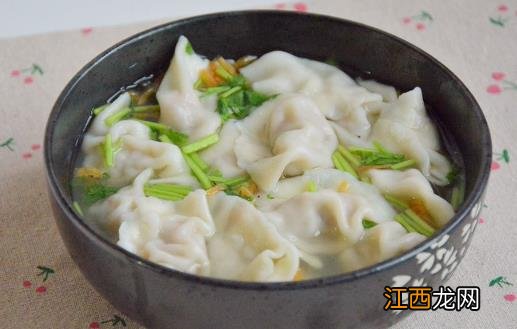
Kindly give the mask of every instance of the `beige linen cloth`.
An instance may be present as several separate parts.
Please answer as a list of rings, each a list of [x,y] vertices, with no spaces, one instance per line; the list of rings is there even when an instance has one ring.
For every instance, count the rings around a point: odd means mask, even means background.
[[[0,259],[0,328],[136,328],[140,327],[101,298],[84,279],[65,250],[54,223],[47,198],[42,152],[42,142],[46,120],[54,101],[69,79],[86,63],[98,53],[121,39],[156,24],[157,22],[111,28],[93,28],[12,39],[0,40]],[[490,125],[495,153],[487,199],[471,247],[449,283],[453,287],[462,285],[481,287],[481,310],[476,312],[466,310],[459,312],[436,311],[416,312],[394,327],[402,328],[517,328],[517,216],[515,212],[516,168],[513,164],[513,157],[516,153],[517,129],[517,0],[485,1],[458,1],[366,0],[358,1],[329,0],[300,3],[280,3],[270,8],[315,12],[343,17],[377,27],[406,39],[433,55],[459,76],[474,94],[482,107]]]

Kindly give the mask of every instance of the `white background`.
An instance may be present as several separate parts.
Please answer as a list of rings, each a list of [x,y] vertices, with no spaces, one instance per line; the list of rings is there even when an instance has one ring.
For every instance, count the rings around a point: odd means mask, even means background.
[[[11,37],[94,26],[103,26],[125,24],[135,22],[199,14],[208,12],[223,11],[235,9],[243,9],[271,5],[282,0],[249,0],[245,1],[233,0],[214,0],[208,1],[188,0],[60,0],[0,0],[0,38]]]

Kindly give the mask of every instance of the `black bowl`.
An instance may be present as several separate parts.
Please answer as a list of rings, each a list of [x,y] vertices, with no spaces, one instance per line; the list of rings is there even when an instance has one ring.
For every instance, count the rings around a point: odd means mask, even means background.
[[[177,21],[156,27],[125,40],[99,55],[74,76],[59,97],[50,115],[45,136],[45,159],[52,205],[57,224],[68,251],[88,281],[113,305],[128,316],[150,328],[261,328],[321,328],[384,327],[396,322],[409,312],[383,311],[385,286],[429,285],[436,288],[446,282],[464,255],[476,225],[488,179],[491,160],[491,143],[489,131],[482,111],[472,95],[458,78],[434,58],[403,40],[371,27],[340,19],[318,15],[268,11],[245,11],[207,15]],[[466,182],[466,200],[452,220],[433,237],[403,255],[355,272],[301,282],[269,283],[247,283],[194,276],[156,265],[128,252],[107,240],[74,213],[72,209],[70,182],[76,151],[90,117],[90,108],[103,103],[121,87],[149,74],[164,71],[168,65],[177,39],[183,34],[189,37],[197,52],[212,57],[221,54],[230,59],[249,54],[260,55],[276,48],[317,60],[334,59],[352,75],[367,75],[405,91],[419,85],[434,115],[458,145],[465,168]]]

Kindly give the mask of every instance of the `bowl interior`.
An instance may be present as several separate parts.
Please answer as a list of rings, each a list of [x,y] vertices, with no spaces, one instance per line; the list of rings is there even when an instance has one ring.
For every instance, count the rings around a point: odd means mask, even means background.
[[[425,102],[432,108],[432,114],[455,141],[460,151],[459,156],[464,164],[466,179],[466,201],[462,208],[471,208],[476,193],[480,193],[486,183],[491,154],[490,138],[487,125],[478,104],[460,80],[433,58],[411,45],[384,32],[359,24],[339,19],[316,15],[303,15],[289,12],[250,11],[208,15],[191,18],[160,26],[127,39],[100,55],[81,70],[67,86],[57,101],[49,119],[45,144],[46,159],[51,182],[68,202],[71,198],[69,182],[73,170],[75,157],[90,116],[90,109],[102,104],[122,87],[150,74],[162,72],[167,68],[173,54],[175,43],[180,35],[186,35],[190,40],[196,52],[211,57],[222,55],[227,58],[237,58],[247,54],[260,55],[272,50],[283,50],[300,56],[323,61],[331,59],[352,76],[370,77],[405,91],[417,86],[422,88]]]

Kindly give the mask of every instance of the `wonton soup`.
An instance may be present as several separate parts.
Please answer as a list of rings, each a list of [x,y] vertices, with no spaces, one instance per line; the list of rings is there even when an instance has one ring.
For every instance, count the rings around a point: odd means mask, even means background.
[[[296,281],[348,272],[369,266],[405,252],[431,236],[452,218],[463,197],[464,182],[459,165],[452,161],[441,141],[437,126],[427,115],[420,87],[400,94],[395,88],[372,80],[354,80],[335,66],[275,50],[258,57],[246,56],[236,60],[218,58],[210,60],[198,55],[185,37],[179,37],[170,66],[162,78],[150,80],[118,95],[114,101],[94,109],[92,121],[84,137],[72,184],[76,212],[101,230],[121,247],[149,261],[190,274],[242,281]]]

